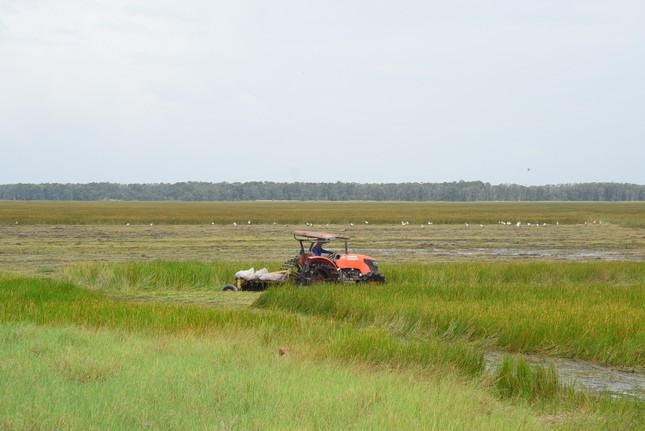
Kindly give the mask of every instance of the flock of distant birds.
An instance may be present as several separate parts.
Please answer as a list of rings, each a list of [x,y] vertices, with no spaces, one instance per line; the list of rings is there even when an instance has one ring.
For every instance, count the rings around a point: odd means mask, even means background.
[[[507,226],[515,226],[519,228],[523,226],[532,227],[545,227],[554,225],[559,227],[559,221],[554,224],[544,222],[542,223],[533,223],[529,222],[523,223],[520,221],[513,223],[510,221],[501,221],[501,220],[497,222],[498,225]],[[421,227],[430,226],[434,224],[431,220],[426,223],[420,225]],[[410,221],[402,221],[399,223],[403,226],[410,225]],[[308,227],[313,227],[317,226],[313,223],[307,222],[304,224]],[[318,223],[317,227],[328,227],[331,225],[329,223],[324,225]],[[595,224],[602,224],[602,221],[594,220],[590,223]],[[465,227],[469,228],[471,225],[469,222],[464,223]],[[251,225],[253,224],[252,220],[248,220],[246,225]],[[354,222],[350,222],[348,226],[355,226]],[[238,222],[233,222],[233,226],[238,226]],[[486,226],[480,223],[478,226],[482,228]],[[363,224],[368,225],[369,221],[365,220]],[[584,225],[589,224],[585,220]],[[276,225],[277,221],[272,224]],[[214,222],[210,224],[215,224]]]
[[[524,225],[520,220],[515,223],[508,221],[498,221],[497,224],[504,226],[510,226],[514,225],[519,228]],[[541,226],[543,227],[550,226],[553,224],[547,223],[534,223],[528,222],[524,224],[528,227],[537,227]],[[401,221],[401,225],[404,226],[410,225],[410,221]],[[428,221],[427,224],[421,224],[421,227],[425,227],[427,225],[431,225],[435,224],[431,221]],[[595,224],[602,224],[602,221],[594,220],[590,223]],[[312,223],[306,222],[306,227],[313,227],[316,226]],[[251,225],[253,224],[252,220],[248,220],[246,225]],[[471,226],[468,222],[464,223],[465,227],[469,228]],[[238,226],[238,223],[234,221],[232,226]],[[478,225],[482,228],[486,226],[483,223]],[[19,221],[15,221],[16,226],[20,224]],[[369,222],[365,219],[364,224],[369,224]],[[559,222],[555,222],[555,226],[559,226]],[[153,227],[154,223],[149,223],[149,226]],[[323,227],[323,225],[319,223],[318,227]],[[586,225],[589,223],[585,220],[584,225]],[[125,226],[130,226],[130,223],[126,223]],[[349,226],[354,226],[354,223],[350,223]],[[215,222],[211,222],[211,225],[215,225]],[[272,223],[276,225],[277,221]],[[324,226],[330,226],[328,223]]]

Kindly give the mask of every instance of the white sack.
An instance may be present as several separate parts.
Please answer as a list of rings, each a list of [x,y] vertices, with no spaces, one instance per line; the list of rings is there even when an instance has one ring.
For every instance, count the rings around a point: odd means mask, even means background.
[[[255,272],[255,277],[258,278],[262,278],[260,277],[270,272],[266,269],[268,268],[263,268]]]
[[[260,276],[260,280],[265,281],[284,281],[286,278],[287,274],[285,273],[267,273]]]
[[[247,270],[241,270],[236,273],[234,278],[236,279],[240,279],[240,278],[248,281],[256,279],[255,272],[254,268],[253,267]]]

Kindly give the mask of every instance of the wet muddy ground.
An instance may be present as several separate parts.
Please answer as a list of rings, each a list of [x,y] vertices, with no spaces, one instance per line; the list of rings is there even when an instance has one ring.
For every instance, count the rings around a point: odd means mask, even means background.
[[[68,225],[0,225],[0,270],[29,274],[48,273],[73,262],[170,260],[227,261],[253,262],[259,260],[267,262],[282,262],[295,254],[298,247],[291,233],[297,229],[319,230],[345,234],[351,237],[349,250],[371,255],[379,260],[381,264],[484,261],[563,260],[589,261],[594,260],[620,260],[645,261],[645,230],[636,228],[628,228],[607,224],[583,225],[512,226],[492,225],[405,225],[372,225],[368,226],[332,225],[317,226],[277,225]],[[342,244],[330,244],[330,249],[342,251]]]

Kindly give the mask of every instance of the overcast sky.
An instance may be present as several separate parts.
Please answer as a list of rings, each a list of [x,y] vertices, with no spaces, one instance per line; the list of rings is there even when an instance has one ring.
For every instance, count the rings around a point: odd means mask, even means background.
[[[645,2],[641,0],[507,0],[345,1],[91,0],[0,0],[0,183],[171,183],[183,181],[358,182],[362,183],[472,181],[533,185],[607,181],[645,184]]]

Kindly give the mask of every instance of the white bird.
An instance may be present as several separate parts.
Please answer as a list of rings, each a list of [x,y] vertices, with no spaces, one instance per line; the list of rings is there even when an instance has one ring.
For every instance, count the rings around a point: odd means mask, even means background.
[[[521,226],[521,222],[519,220],[516,224],[517,227],[520,227]]]
[[[234,224],[232,225],[237,226],[237,223],[235,222],[232,223]]]
[[[248,220],[247,224],[250,225],[252,224],[251,220]]]
[[[369,224],[369,223],[366,219],[364,222],[365,224]]]
[[[214,225],[216,223],[212,222],[211,221],[211,225]]]
[[[485,226],[482,224],[480,224],[480,227],[482,228]]]
[[[432,225],[434,223],[432,221],[428,221],[427,223],[428,225]]]
[[[465,226],[468,228],[470,225],[467,223],[465,223]]]

